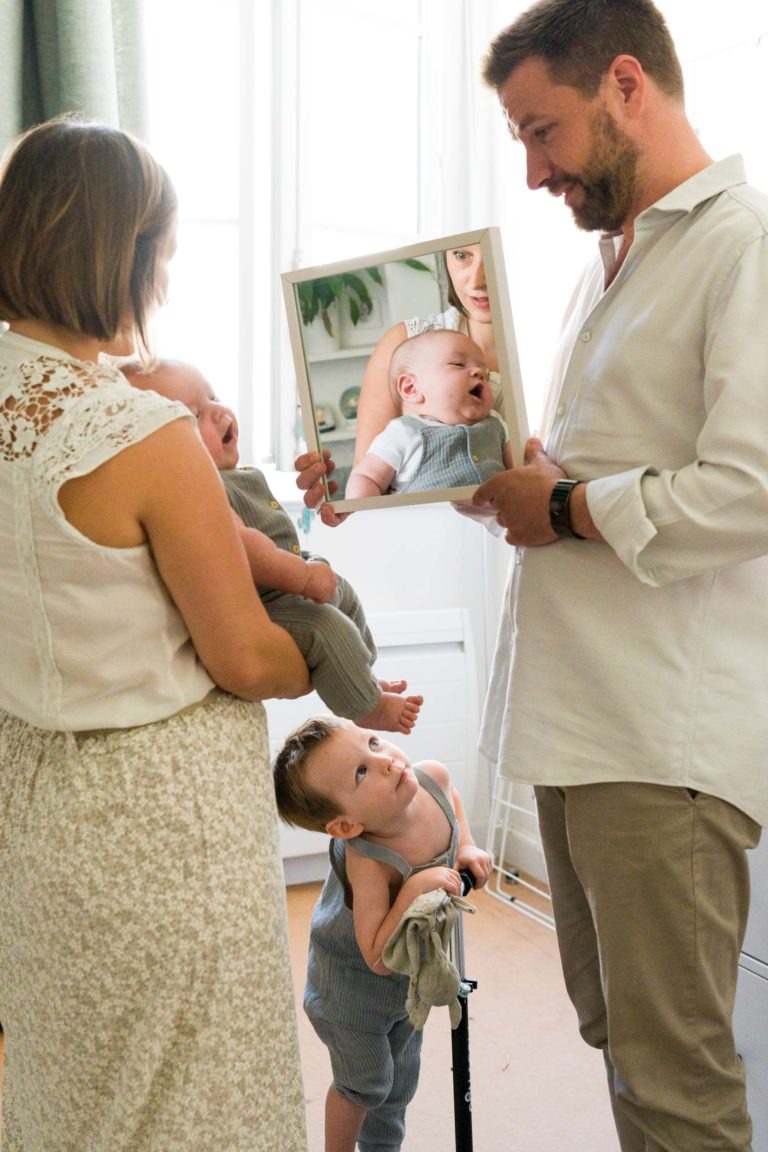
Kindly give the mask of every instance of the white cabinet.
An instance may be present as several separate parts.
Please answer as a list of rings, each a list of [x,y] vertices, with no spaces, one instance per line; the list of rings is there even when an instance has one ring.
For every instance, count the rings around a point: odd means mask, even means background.
[[[752,885],[750,916],[741,957],[734,1018],[734,1025],[737,1048],[746,1066],[748,1101],[754,1127],[752,1152],[768,1152],[768,840],[764,835],[761,844],[750,853],[750,868]]]
[[[356,513],[340,527],[331,530],[312,517],[304,530],[301,506],[283,501],[298,523],[301,546],[323,556],[354,585],[364,605],[380,651],[376,671],[382,678],[407,678],[412,691],[426,696],[416,729],[400,741],[412,760],[431,758],[447,763],[462,795],[477,843],[485,843],[490,797],[490,776],[477,751],[478,712],[485,693],[488,665],[495,638],[501,587],[512,549],[475,522],[457,514],[448,504],[436,504]],[[326,874],[327,846],[322,835],[283,828],[281,840],[287,881],[300,882]],[[280,747],[287,733],[308,717],[328,710],[314,693],[294,701],[267,701],[272,753]]]

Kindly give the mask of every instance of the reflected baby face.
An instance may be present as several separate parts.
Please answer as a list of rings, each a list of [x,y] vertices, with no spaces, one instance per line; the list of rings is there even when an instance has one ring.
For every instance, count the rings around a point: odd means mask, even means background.
[[[179,401],[187,406],[196,418],[202,440],[219,470],[235,468],[239,460],[237,419],[231,409],[217,400],[212,387],[203,374],[191,365],[168,361],[161,364],[157,370],[145,377],[146,386],[173,400]]]
[[[461,248],[446,251],[445,256],[447,269],[457,296],[470,319],[484,323],[491,323],[491,311],[481,247],[478,243]]]
[[[450,424],[474,424],[488,416],[493,406],[493,393],[488,381],[488,371],[482,351],[470,338],[458,332],[439,330],[425,332],[407,341],[403,348],[407,363],[398,377],[397,385],[404,412]]]

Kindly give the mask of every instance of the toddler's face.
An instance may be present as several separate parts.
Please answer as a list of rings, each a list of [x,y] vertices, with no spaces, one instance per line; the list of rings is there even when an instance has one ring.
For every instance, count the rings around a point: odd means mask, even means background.
[[[402,750],[374,732],[357,726],[350,721],[338,721],[339,727],[311,753],[305,768],[307,783],[319,792],[333,800],[343,818],[361,830],[375,830],[395,824],[418,790],[418,783],[406,755]]]
[[[469,337],[457,332],[441,333],[440,339],[427,343],[414,361],[413,370],[415,392],[422,398],[418,403],[418,415],[449,424],[474,424],[488,416],[493,406],[493,393],[488,380],[488,371],[482,351]]]

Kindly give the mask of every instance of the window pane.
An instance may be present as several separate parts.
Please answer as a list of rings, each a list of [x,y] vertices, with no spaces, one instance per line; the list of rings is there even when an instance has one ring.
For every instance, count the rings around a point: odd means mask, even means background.
[[[299,68],[300,158],[300,194],[304,202],[302,247],[309,263],[323,262],[392,245],[418,233],[419,92],[420,80],[418,4],[412,0],[383,5],[379,0],[358,0],[353,5],[339,0],[303,3]]]
[[[145,7],[150,145],[158,158],[170,171],[180,199],[182,216],[198,218],[234,219],[238,209],[239,103],[239,23],[238,0],[216,0],[214,11],[207,0],[151,0]]]

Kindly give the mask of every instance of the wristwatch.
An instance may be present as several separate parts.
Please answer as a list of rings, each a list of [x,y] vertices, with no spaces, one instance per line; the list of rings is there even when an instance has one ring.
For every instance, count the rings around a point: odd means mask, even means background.
[[[552,490],[550,497],[549,507],[551,527],[558,537],[584,539],[584,537],[574,531],[571,524],[570,513],[570,500],[573,489],[579,481],[565,478],[557,481]]]

